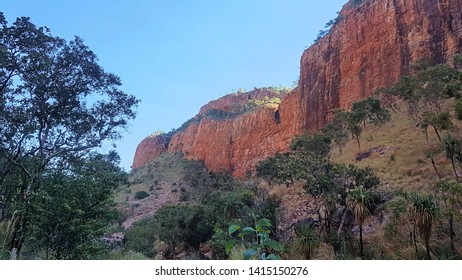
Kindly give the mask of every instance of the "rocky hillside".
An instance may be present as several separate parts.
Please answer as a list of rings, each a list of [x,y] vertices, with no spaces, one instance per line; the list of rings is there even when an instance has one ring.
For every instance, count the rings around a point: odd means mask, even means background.
[[[144,165],[165,151],[174,152],[182,151],[187,159],[203,160],[207,168],[214,170],[225,170],[240,178],[254,169],[257,162],[277,152],[286,150],[291,139],[298,134],[319,129],[329,120],[332,111],[337,108],[349,109],[353,102],[371,95],[379,88],[393,84],[401,76],[410,73],[412,64],[421,59],[431,55],[436,63],[446,62],[456,53],[462,53],[462,0],[355,0],[347,3],[340,12],[329,32],[303,53],[301,60],[299,86],[291,92],[280,95],[268,89],[257,90],[247,93],[229,95],[210,103],[203,107],[198,115],[189,121],[180,129],[170,134],[145,139],[138,146],[132,168],[136,168]],[[251,100],[263,100],[277,97],[281,99],[281,102],[272,102],[247,110],[242,109]]]

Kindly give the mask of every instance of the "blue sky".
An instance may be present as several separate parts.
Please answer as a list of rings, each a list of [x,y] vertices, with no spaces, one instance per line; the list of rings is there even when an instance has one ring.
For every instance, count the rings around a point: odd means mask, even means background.
[[[226,1],[132,0],[81,0],[77,1],[35,0],[1,0],[0,9],[11,24],[19,16],[28,16],[35,25],[49,27],[52,34],[69,40],[76,36],[83,38],[86,44],[97,54],[104,69],[121,77],[124,91],[141,98],[137,119],[132,122],[123,139],[115,143],[122,160],[122,165],[126,170],[130,168],[137,144],[148,135],[157,130],[168,131],[179,126],[198,112],[201,106],[212,100],[242,88],[249,90],[258,87],[285,85],[290,86],[298,79],[300,58],[304,49],[311,45],[319,30],[323,28],[325,23],[334,18],[346,0],[315,1],[301,0],[246,0]]]

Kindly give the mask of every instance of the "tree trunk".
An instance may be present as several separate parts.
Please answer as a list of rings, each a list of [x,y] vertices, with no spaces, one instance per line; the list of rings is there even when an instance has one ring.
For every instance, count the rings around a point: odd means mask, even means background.
[[[426,235],[425,238],[426,255],[427,260],[430,260],[431,258],[430,251],[430,247],[429,242],[430,236],[428,235]]]
[[[436,163],[433,157],[434,156],[430,156],[431,162],[435,171],[437,174],[439,181],[441,180],[441,176],[438,170],[437,171]]]
[[[454,161],[454,157],[451,157],[451,161],[454,173],[454,175],[457,183],[458,181],[459,183],[459,178],[457,173]]]
[[[438,130],[435,125],[432,125],[437,136],[439,141],[441,142],[441,137]]]
[[[361,151],[360,141],[358,136],[355,137],[355,138],[357,142],[358,150]]]
[[[359,226],[360,234],[360,251],[361,259],[364,259],[363,243],[363,234],[362,221]]]
[[[416,237],[416,228],[415,223],[414,221],[412,236],[413,234],[413,241],[415,250],[416,258],[417,260],[418,258],[418,251]]]
[[[455,232],[454,233],[453,220],[453,214],[452,211],[449,215],[449,229],[450,241],[451,251],[454,256],[456,253],[454,242]]]

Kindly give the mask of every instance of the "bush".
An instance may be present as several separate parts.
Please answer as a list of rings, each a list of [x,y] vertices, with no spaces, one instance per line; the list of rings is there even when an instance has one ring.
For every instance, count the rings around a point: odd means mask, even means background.
[[[455,105],[455,116],[457,120],[462,120],[462,100],[458,100]]]
[[[150,194],[144,191],[138,191],[137,193],[136,191],[134,198],[140,200],[141,200],[149,196],[150,196]]]
[[[127,230],[125,236],[126,240],[125,247],[126,249],[141,253],[151,258],[156,255],[154,248],[154,243],[156,240],[156,236],[154,232],[154,225],[152,222],[152,218],[148,219],[145,219],[135,223],[132,229]]]

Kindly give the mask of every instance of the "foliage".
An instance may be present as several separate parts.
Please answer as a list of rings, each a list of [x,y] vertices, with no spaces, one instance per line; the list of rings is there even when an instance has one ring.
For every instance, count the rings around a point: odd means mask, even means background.
[[[237,188],[231,191],[226,191],[209,196],[201,201],[206,208],[211,222],[216,227],[221,228],[229,226],[229,224],[236,221],[247,222],[251,221],[256,199],[254,193],[250,190],[243,188]]]
[[[281,260],[280,256],[274,253],[282,251],[283,247],[276,241],[270,238],[270,229],[272,226],[271,221],[265,218],[255,221],[255,227],[246,227],[242,228],[237,225],[233,225],[229,226],[228,231],[229,236],[232,237],[227,243],[225,247],[227,253],[231,252],[233,247],[240,242],[245,242],[245,237],[252,237],[252,241],[248,245],[247,249],[243,255],[243,259],[247,260],[255,258],[262,260]]]
[[[150,194],[144,191],[139,191],[135,193],[134,198],[140,200],[141,200],[145,198],[150,196]]]
[[[233,118],[237,116],[239,114],[236,112],[230,112],[218,109],[209,109],[204,113],[204,117],[207,118],[215,120],[224,120]]]
[[[358,6],[368,1],[369,0],[351,0],[351,2],[354,6]]]
[[[348,203],[349,207],[353,211],[356,222],[359,226],[360,234],[360,250],[361,258],[364,258],[363,239],[363,225],[365,218],[371,214],[370,209],[371,209],[371,205],[373,198],[369,192],[365,191],[363,187],[359,187],[352,191],[349,195],[349,199]]]
[[[126,238],[125,247],[128,251],[129,250],[141,253],[151,258],[155,256],[154,244],[156,240],[155,227],[153,223],[152,219],[144,219],[135,223],[133,227],[129,229],[125,232],[125,240]]]
[[[268,104],[279,104],[281,103],[281,99],[280,97],[276,97],[270,98],[267,96],[265,96],[265,98],[261,100],[256,99],[252,99],[248,100],[246,104],[244,104],[244,106],[243,110],[246,111],[252,110],[252,109],[264,106]]]
[[[121,80],[113,74],[105,72],[97,62],[97,57],[84,43],[82,39],[77,37],[69,42],[51,35],[48,29],[43,27],[38,28],[27,18],[18,18],[10,27],[1,13],[0,20],[0,128],[0,162],[2,166],[0,173],[2,220],[9,219],[14,222],[9,249],[15,248],[20,251],[29,229],[34,220],[26,219],[31,213],[34,198],[48,186],[43,182],[51,180],[51,174],[59,174],[57,181],[62,174],[74,172],[74,160],[84,159],[92,150],[101,146],[103,141],[118,139],[130,120],[135,117],[135,108],[138,102],[136,98],[120,90]]]
[[[339,23],[344,18],[339,14],[341,13],[337,12],[338,16],[334,19],[331,20],[326,23],[324,27],[325,29],[319,31],[316,38],[314,42],[316,43],[322,38],[328,34],[329,34],[333,26]]]
[[[444,181],[438,181],[434,187],[440,200],[443,202],[441,207],[443,215],[448,218],[448,230],[450,239],[450,243],[451,255],[454,256],[457,254],[456,247],[454,243],[456,236],[454,222],[456,218],[460,217],[460,209],[462,205],[462,184],[459,183],[453,180],[446,180]]]
[[[99,257],[100,260],[149,260],[149,258],[141,253],[137,252],[129,251],[113,250]]]
[[[277,152],[275,155],[264,160],[258,163],[256,170],[257,177],[262,178],[269,182],[271,184],[285,184],[288,186],[294,182],[297,174],[298,166],[292,157],[290,153],[281,154]]]
[[[345,121],[347,118],[347,114],[343,109],[338,109],[334,111],[332,121],[325,126],[321,131],[326,135],[330,137],[335,145],[342,151],[342,149],[346,144],[349,138],[349,135],[346,126],[347,125]]]
[[[460,96],[462,77],[461,72],[446,64],[442,64],[429,67],[427,62],[423,66],[415,68],[418,71],[412,76],[408,76],[402,77],[398,83],[381,91],[401,98],[407,103],[409,115],[421,125],[425,121],[424,114],[430,114],[437,115],[441,113],[441,103],[447,98],[456,96]]]
[[[426,250],[426,258],[431,259],[430,251],[430,247],[429,243],[431,235],[432,227],[439,211],[439,208],[433,196],[427,195],[421,195],[415,192],[404,192],[400,194],[408,201],[409,207],[409,211],[411,218],[411,222],[413,226],[414,242],[416,248],[416,240],[415,235],[417,231],[420,236],[424,239]],[[416,249],[416,256],[418,255]]]
[[[458,180],[458,173],[456,169],[455,160],[458,160],[461,164],[462,162],[462,147],[461,140],[455,137],[450,133],[447,133],[443,138],[442,140],[446,156],[451,162],[453,169],[454,175],[457,182]]]
[[[158,210],[154,216],[152,221],[154,226],[154,231],[160,240],[164,241],[171,245],[174,251],[176,245],[182,242],[193,248],[198,248],[200,243],[209,239],[212,234],[212,229],[207,219],[207,216],[204,209],[201,205],[167,205]]]
[[[455,116],[457,120],[462,120],[462,100],[457,100],[454,108],[455,110]]]
[[[345,127],[346,127],[353,137],[357,142],[359,151],[361,149],[360,142],[360,138],[363,129],[362,124],[365,127],[368,122],[378,125],[384,124],[390,120],[391,116],[389,111],[381,106],[380,100],[370,97],[369,98],[353,103],[352,110],[349,112],[343,112],[342,114],[346,123]]]
[[[126,181],[126,174],[119,169],[116,165],[119,159],[115,152],[108,155],[92,155],[89,160],[78,160],[72,170],[72,174],[59,172],[50,173],[41,178],[41,187],[32,200],[30,213],[27,217],[30,221],[30,230],[26,244],[35,250],[44,250],[45,258],[52,257],[56,259],[93,259],[99,252],[105,248],[101,238],[106,233],[108,228],[117,216],[111,208],[113,194],[117,187]]]
[[[184,244],[192,248],[197,249],[200,243],[210,239],[212,232],[212,228],[208,220],[208,217],[203,206],[195,204],[184,204],[180,205],[167,205],[162,207],[155,213],[153,217],[136,223],[134,227],[126,232],[126,236],[127,242],[126,246],[127,248],[144,254],[149,257],[155,256],[154,243],[157,240],[165,241],[171,248],[171,252],[174,252],[177,245]]]
[[[321,240],[319,234],[315,231],[314,224],[304,220],[295,225],[294,229],[298,240],[301,242],[304,255],[304,258],[307,260],[311,259],[311,254],[314,248],[317,248],[320,244]]]

